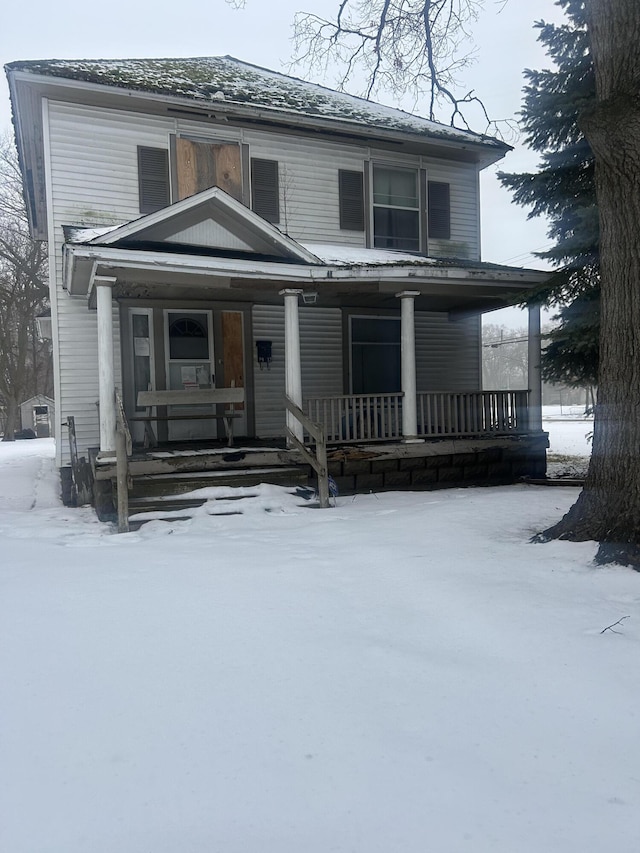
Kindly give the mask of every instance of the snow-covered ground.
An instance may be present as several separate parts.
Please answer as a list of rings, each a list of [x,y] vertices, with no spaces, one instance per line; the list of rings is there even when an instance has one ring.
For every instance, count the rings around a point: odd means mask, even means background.
[[[577,406],[573,407],[545,406],[543,410],[543,429],[549,433],[549,449],[547,453],[547,476],[552,478],[573,477],[581,478],[585,476],[591,451],[591,435],[593,428],[593,417],[584,417],[584,407]]]
[[[211,505],[190,521],[152,522],[134,533],[118,536],[87,509],[64,509],[57,500],[49,440],[0,444],[0,850],[7,853],[450,853],[636,853],[640,836],[640,575],[622,567],[595,569],[593,543],[530,545],[531,534],[559,518],[577,496],[577,489],[521,486],[348,497],[326,512],[301,506],[281,488],[260,488],[243,515],[211,515]]]
[[[584,417],[584,407],[577,407],[544,406],[543,411],[543,429],[549,433],[550,445],[548,455],[553,456],[573,456],[588,459],[591,452],[591,442],[590,438],[593,428],[593,417]]]

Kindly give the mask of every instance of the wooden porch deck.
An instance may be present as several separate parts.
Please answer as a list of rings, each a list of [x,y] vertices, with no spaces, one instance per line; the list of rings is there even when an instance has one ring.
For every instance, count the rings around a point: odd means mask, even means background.
[[[529,430],[526,391],[451,393],[437,392],[419,395],[418,436],[407,442],[402,435],[402,395],[350,395],[306,400],[310,429],[317,424],[325,438],[328,471],[342,494],[384,489],[419,488],[441,488],[447,486],[514,482],[523,477],[545,476],[547,437],[541,430]],[[156,508],[154,500],[179,502],[179,496],[209,486],[250,486],[265,482],[293,486],[316,483],[306,446],[287,447],[284,439],[238,439],[238,446],[231,448],[219,440],[166,444],[151,448],[132,447],[126,455],[126,479],[131,509],[142,503],[148,508]],[[97,507],[102,502],[109,507],[104,515],[112,515],[118,475],[116,454],[94,454],[92,462]],[[305,433],[305,444],[312,448],[314,443]]]

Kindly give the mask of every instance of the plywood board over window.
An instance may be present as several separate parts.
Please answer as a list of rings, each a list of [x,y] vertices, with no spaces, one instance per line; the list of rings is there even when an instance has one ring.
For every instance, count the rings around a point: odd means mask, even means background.
[[[179,137],[175,141],[175,150],[177,199],[181,200],[215,186],[219,187],[237,200],[242,201],[242,175],[240,145],[233,143],[223,143],[215,144],[195,141]]]

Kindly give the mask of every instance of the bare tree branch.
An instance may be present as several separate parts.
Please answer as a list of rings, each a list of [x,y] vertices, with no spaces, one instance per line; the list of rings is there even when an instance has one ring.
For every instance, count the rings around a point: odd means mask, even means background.
[[[449,123],[469,127],[464,110],[472,105],[479,108],[488,128],[496,130],[482,102],[473,91],[460,95],[456,92],[460,72],[473,62],[475,53],[468,26],[474,22],[483,6],[485,0],[340,0],[335,20],[326,19],[312,12],[301,12],[296,15],[294,25],[294,58],[290,66],[303,68],[309,73],[332,74],[334,83],[342,90],[357,88],[358,92],[369,99],[383,89],[397,95],[412,94],[416,105],[426,97],[428,106],[420,111],[435,120],[444,116]]]
[[[630,618],[628,615],[622,617],[617,621],[606,627],[599,634],[604,634],[608,629],[613,633],[620,634],[621,632],[612,630],[614,627],[621,624],[624,620]]]

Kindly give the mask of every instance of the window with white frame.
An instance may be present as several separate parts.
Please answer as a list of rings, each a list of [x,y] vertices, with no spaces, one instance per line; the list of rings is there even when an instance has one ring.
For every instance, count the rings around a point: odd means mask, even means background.
[[[351,316],[350,321],[351,355],[351,389],[353,394],[369,394],[398,393],[401,389],[401,320],[395,317],[367,316]]]
[[[374,247],[420,252],[420,205],[418,175],[418,170],[374,164],[372,176],[373,180],[373,238]]]

